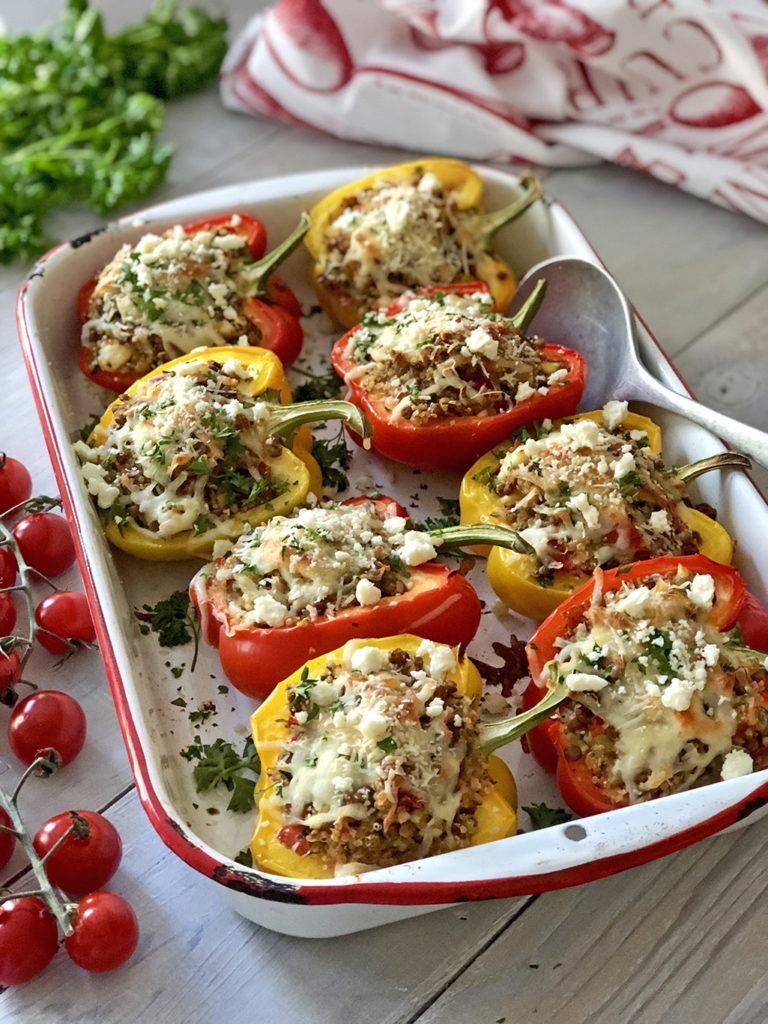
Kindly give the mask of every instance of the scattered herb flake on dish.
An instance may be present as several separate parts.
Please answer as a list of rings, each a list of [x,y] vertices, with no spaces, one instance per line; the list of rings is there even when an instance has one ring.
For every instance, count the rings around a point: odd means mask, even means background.
[[[350,485],[345,471],[349,469],[351,462],[351,453],[345,440],[343,427],[340,427],[338,434],[329,439],[315,439],[312,448],[312,454],[321,469],[323,486],[338,491],[343,491]]]
[[[194,742],[179,752],[189,762],[196,761],[193,772],[197,793],[208,792],[222,785],[232,794],[226,809],[242,813],[254,809],[254,787],[261,770],[259,758],[251,737],[246,740],[241,756],[237,754],[231,743],[219,737],[213,744],[203,743],[200,736],[196,736]]]
[[[544,803],[539,803],[521,808],[528,814],[533,829],[536,830],[559,824],[563,824],[573,819],[573,815],[562,808],[551,808]]]
[[[157,634],[159,644],[164,647],[182,646],[194,640],[194,651],[190,670],[195,668],[199,648],[200,628],[197,618],[192,609],[188,591],[180,590],[173,593],[167,598],[159,600],[154,606],[146,604],[134,613],[140,624],[140,631],[144,636],[152,632]]]

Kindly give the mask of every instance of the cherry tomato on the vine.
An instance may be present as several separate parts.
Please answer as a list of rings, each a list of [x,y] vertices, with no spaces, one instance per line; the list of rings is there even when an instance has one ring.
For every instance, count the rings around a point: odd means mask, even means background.
[[[0,513],[3,513],[30,497],[32,489],[32,479],[26,467],[17,460],[0,453]]]
[[[74,829],[46,860],[46,870],[49,882],[71,896],[78,896],[102,888],[116,871],[122,857],[122,843],[118,832],[108,819],[96,812],[86,810],[63,812],[46,821],[34,836],[33,845],[38,855],[43,858],[70,828]]]
[[[11,834],[0,829],[0,868],[4,867],[8,862],[12,855],[15,843],[15,837]],[[4,809],[0,807],[0,825],[8,827],[12,827],[12,823],[10,817]]]
[[[16,623],[17,615],[16,607],[12,596],[8,593],[0,592],[0,636],[8,636],[12,633]]]
[[[11,692],[21,677],[21,660],[17,652],[13,650],[6,654],[0,649],[0,702],[12,706],[15,701],[15,695]]]
[[[132,955],[138,942],[139,931],[137,918],[130,904],[119,895],[106,891],[97,891],[86,896],[78,903],[72,919],[73,933],[65,939],[65,946],[70,957],[78,965],[89,971],[108,971],[120,966]]]
[[[85,595],[79,592],[63,590],[55,592],[46,597],[36,608],[35,617],[38,626],[56,635],[51,637],[46,633],[40,633],[36,636],[42,646],[54,654],[64,654],[67,649],[66,641],[80,641],[86,643],[95,641],[95,631],[91,615]]]
[[[84,712],[76,700],[66,693],[54,690],[43,690],[31,693],[18,702],[11,713],[8,729],[9,744],[14,754],[27,765],[31,764],[40,752],[45,752],[52,748],[58,753],[64,766],[73,760],[83,747],[86,735],[86,720]]]
[[[18,567],[15,555],[10,548],[4,547],[0,549],[0,587],[7,587],[11,586],[15,583],[18,572]]]
[[[58,930],[56,920],[42,901],[35,897],[21,897],[0,903],[0,985],[5,986],[21,984],[30,980],[42,971],[54,956],[58,943]]]
[[[47,577],[54,577],[69,567],[75,561],[75,551],[68,522],[64,517],[52,512],[41,512],[31,514],[21,519],[12,532],[22,556],[29,566]]]

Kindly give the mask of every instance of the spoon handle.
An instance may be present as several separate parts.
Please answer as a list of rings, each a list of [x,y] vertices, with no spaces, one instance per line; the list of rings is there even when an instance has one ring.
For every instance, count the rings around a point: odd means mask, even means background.
[[[643,387],[634,389],[634,397],[677,413],[715,434],[732,447],[748,455],[762,466],[768,468],[768,433],[738,421],[726,415],[711,409],[686,396],[677,393],[669,389],[649,375],[644,374]]]

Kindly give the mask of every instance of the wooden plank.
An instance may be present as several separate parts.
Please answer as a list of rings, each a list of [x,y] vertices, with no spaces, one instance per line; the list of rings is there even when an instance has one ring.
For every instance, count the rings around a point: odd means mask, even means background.
[[[32,1024],[95,1022],[102,1024],[133,1024],[137,1021],[167,1022],[225,1020],[230,1024],[284,1024],[289,1020],[336,1024],[341,1020],[373,1020],[391,1024],[410,1019],[431,1002],[526,901],[520,899],[465,905],[360,933],[326,940],[305,940],[286,937],[256,926],[226,907],[217,887],[183,866],[162,844],[144,817],[134,793],[118,802],[107,814],[124,839],[123,865],[107,887],[128,899],[140,915],[141,939],[134,957],[121,970],[89,976],[71,963],[62,949],[45,971],[31,984],[6,991],[0,999],[0,1022]]]
[[[768,1004],[760,909],[765,903],[764,823],[713,839],[668,858],[576,889],[542,895],[514,922],[418,1020],[419,1024],[476,1024],[482,1021],[588,1021],[592,1024],[674,1024],[765,1021]]]

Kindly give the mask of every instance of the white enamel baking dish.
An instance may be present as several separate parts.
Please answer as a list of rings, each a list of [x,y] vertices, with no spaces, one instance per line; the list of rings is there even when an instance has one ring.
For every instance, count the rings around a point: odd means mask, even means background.
[[[290,880],[239,866],[232,858],[249,842],[253,817],[225,811],[226,795],[195,793],[191,764],[178,753],[198,734],[210,741],[221,735],[241,747],[254,703],[227,685],[214,650],[203,648],[194,675],[185,667],[177,679],[170,668],[190,663],[191,649],[168,651],[140,633],[134,610],[186,587],[199,562],[156,564],[135,560],[109,547],[81,481],[70,443],[79,428],[106,405],[110,396],[83,378],[75,364],[80,335],[75,302],[79,287],[106,263],[123,241],[135,239],[148,230],[233,210],[253,213],[264,221],[273,242],[287,234],[303,211],[331,189],[369,173],[365,168],[348,168],[260,181],[203,192],[149,208],[140,215],[56,248],[38,262],[18,295],[18,328],[35,398],[65,505],[77,535],[81,568],[96,621],[98,637],[140,799],[153,826],[171,850],[218,887],[240,913],[266,927],[291,935],[322,937],[368,928],[461,901],[511,896],[578,884],[656,858],[736,823],[757,820],[768,796],[767,771],[640,805],[406,865],[327,881]],[[720,520],[738,541],[737,565],[757,598],[766,600],[768,507],[744,473],[709,474],[698,482],[699,497],[717,507]],[[572,254],[599,261],[593,249],[562,206],[547,198],[498,235],[497,249],[519,275],[548,256]],[[357,451],[349,474],[352,492],[375,486],[401,500],[417,519],[436,512],[438,496],[457,497],[459,479],[411,471]],[[504,643],[511,633],[526,639],[535,624],[497,610],[480,559],[470,576],[487,605],[480,631],[468,653],[493,663],[492,642]],[[662,428],[667,461],[683,463],[723,449],[717,438],[671,414],[652,411]],[[562,807],[554,782],[516,745],[504,753],[517,778],[521,805],[542,801]],[[316,311],[304,320],[308,339],[299,366],[317,366],[336,336],[326,318]],[[479,167],[489,210],[506,204],[513,196],[517,179],[502,171]],[[674,388],[686,390],[653,338],[640,324],[641,352],[650,368]],[[308,257],[301,249],[280,270],[310,312],[314,299],[306,282]],[[204,701],[216,702],[215,724],[191,725],[188,713]],[[188,707],[172,703],[182,694]],[[594,396],[596,406],[612,396]]]

